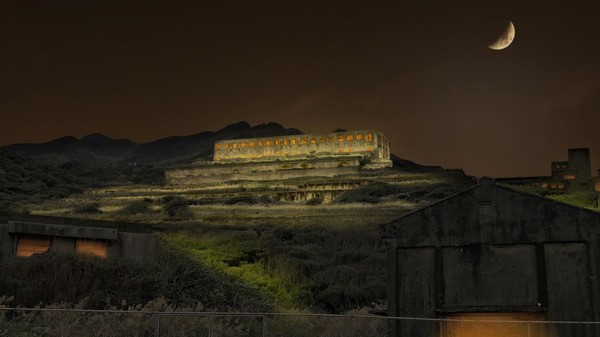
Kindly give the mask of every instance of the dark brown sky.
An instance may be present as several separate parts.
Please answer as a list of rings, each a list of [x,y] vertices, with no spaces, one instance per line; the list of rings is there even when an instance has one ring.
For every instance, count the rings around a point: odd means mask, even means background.
[[[390,3],[301,1],[256,2],[252,1],[207,5],[203,2],[87,1],[6,1],[0,0],[0,145],[23,142],[42,142],[66,135],[83,136],[97,131],[112,137],[146,141],[172,135],[186,135],[219,128],[242,119],[254,124],[273,121],[308,132],[324,132],[339,128],[380,130],[390,138],[395,155],[421,163],[461,168],[474,175],[515,176],[548,174],[550,160],[566,160],[568,147],[592,147],[593,169],[600,167],[600,23],[592,1],[509,2],[497,1],[456,2],[396,1]],[[493,51],[485,47],[501,34],[510,19],[516,26],[516,39],[507,50]]]

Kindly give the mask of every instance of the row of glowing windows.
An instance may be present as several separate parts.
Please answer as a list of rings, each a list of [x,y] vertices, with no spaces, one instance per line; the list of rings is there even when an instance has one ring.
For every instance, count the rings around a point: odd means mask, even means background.
[[[19,238],[17,245],[17,257],[29,257],[35,254],[39,254],[47,252],[50,248],[50,239],[44,238],[37,239]],[[79,254],[86,254],[106,258],[108,254],[108,245],[106,241],[102,241],[80,240],[82,239],[76,241],[75,248],[75,252]]]
[[[281,140],[281,139],[261,141],[255,141],[236,143],[228,143],[224,144],[225,149],[230,147],[235,149],[239,147],[244,148],[248,147],[252,148],[256,146],[260,147],[265,146],[272,146],[296,144],[309,144],[325,143],[328,141],[332,144],[336,139],[333,135],[328,138],[322,137],[318,140],[318,142],[316,138],[311,138],[309,139],[305,137],[299,138],[285,139]],[[362,134],[358,134],[355,136],[351,134],[346,136],[342,135],[337,135],[337,142],[358,140],[357,141],[363,140],[363,138],[367,141],[373,141],[373,137],[371,133],[364,135],[364,138]],[[221,149],[221,144],[217,142],[216,147],[217,149]]]
[[[278,151],[273,154],[274,153],[257,154],[256,156],[252,155],[247,155],[233,156],[230,158],[253,159],[265,157],[280,157],[282,153]],[[302,155],[305,153],[298,153],[294,152],[290,154],[291,153],[284,152],[283,155],[286,156]],[[342,150],[344,149],[340,149],[339,148],[338,153],[352,153],[354,149],[350,148],[346,151]],[[368,147],[368,151],[372,152],[373,151],[373,147]],[[215,160],[219,161],[222,157],[216,157]]]

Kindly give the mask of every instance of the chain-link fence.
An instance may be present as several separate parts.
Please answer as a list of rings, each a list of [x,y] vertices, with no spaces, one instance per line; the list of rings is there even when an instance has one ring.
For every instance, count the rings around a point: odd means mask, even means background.
[[[0,308],[0,336],[39,337],[121,337],[253,337],[388,337],[394,330],[399,336],[456,337],[571,337],[599,336],[600,322],[578,322],[530,320],[476,319],[461,318],[439,319],[400,317],[387,317],[372,315],[329,315],[289,313],[229,313],[207,312],[160,312],[135,310],[127,311],[110,311],[66,309],[44,309]]]

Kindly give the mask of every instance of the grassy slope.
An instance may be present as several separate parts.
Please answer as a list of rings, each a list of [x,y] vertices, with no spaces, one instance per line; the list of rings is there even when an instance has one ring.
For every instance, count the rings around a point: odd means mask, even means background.
[[[157,189],[136,186],[111,188],[112,194],[104,190],[92,190],[86,194],[30,206],[32,213],[102,219],[115,219],[148,223],[156,229],[166,245],[182,250],[195,259],[246,283],[256,286],[282,309],[308,309],[321,312],[341,312],[365,306],[375,306],[385,301],[386,267],[386,248],[381,238],[380,225],[388,222],[417,207],[438,199],[472,184],[472,180],[456,173],[400,173],[390,179],[393,183],[376,183],[343,194],[341,203],[314,205],[275,203],[231,203],[231,199],[184,207],[186,211],[170,216],[167,211],[174,200],[155,195]],[[88,202],[97,204],[100,214],[77,214],[77,206]],[[202,191],[194,191],[194,197],[201,195]]]

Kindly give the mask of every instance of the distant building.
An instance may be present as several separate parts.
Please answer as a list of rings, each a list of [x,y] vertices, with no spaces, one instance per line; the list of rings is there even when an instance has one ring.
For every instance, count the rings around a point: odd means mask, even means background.
[[[381,133],[372,130],[342,131],[325,134],[310,134],[224,140],[214,143],[213,162],[201,162],[173,167],[164,170],[168,183],[178,184],[240,180],[272,180],[311,176],[331,177],[342,174],[357,173],[361,170],[377,169],[391,167],[389,140]]]
[[[489,315],[511,319],[526,319],[580,321],[600,321],[600,241],[600,213],[570,205],[496,184],[488,178],[483,178],[478,185],[441,201],[408,214],[385,226],[385,235],[389,241],[388,316],[475,319]],[[505,325],[495,324],[492,332],[480,330],[477,335],[530,336],[600,336],[599,326],[557,324],[551,327],[539,325],[534,335],[522,324],[518,327]],[[464,336],[460,334],[447,333],[458,323],[446,322],[441,328],[439,322],[390,320],[389,336],[438,337],[441,330],[444,336]]]
[[[525,185],[535,186],[540,188],[555,191],[560,191],[578,189],[593,189],[593,182],[591,174],[591,165],[590,152],[589,148],[574,148],[568,150],[568,161],[557,161],[551,162],[551,176],[526,177],[506,178],[500,178],[496,179],[497,182],[506,184]]]
[[[157,239],[150,234],[123,229],[118,229],[122,224],[103,221],[95,221],[59,218],[54,219],[47,217],[42,218],[26,217],[30,219],[17,219],[0,222],[0,260],[17,257],[21,258],[44,253],[71,253],[92,255],[103,258],[112,257],[126,257],[141,261],[154,259],[157,253]],[[37,222],[41,219],[45,222]]]

